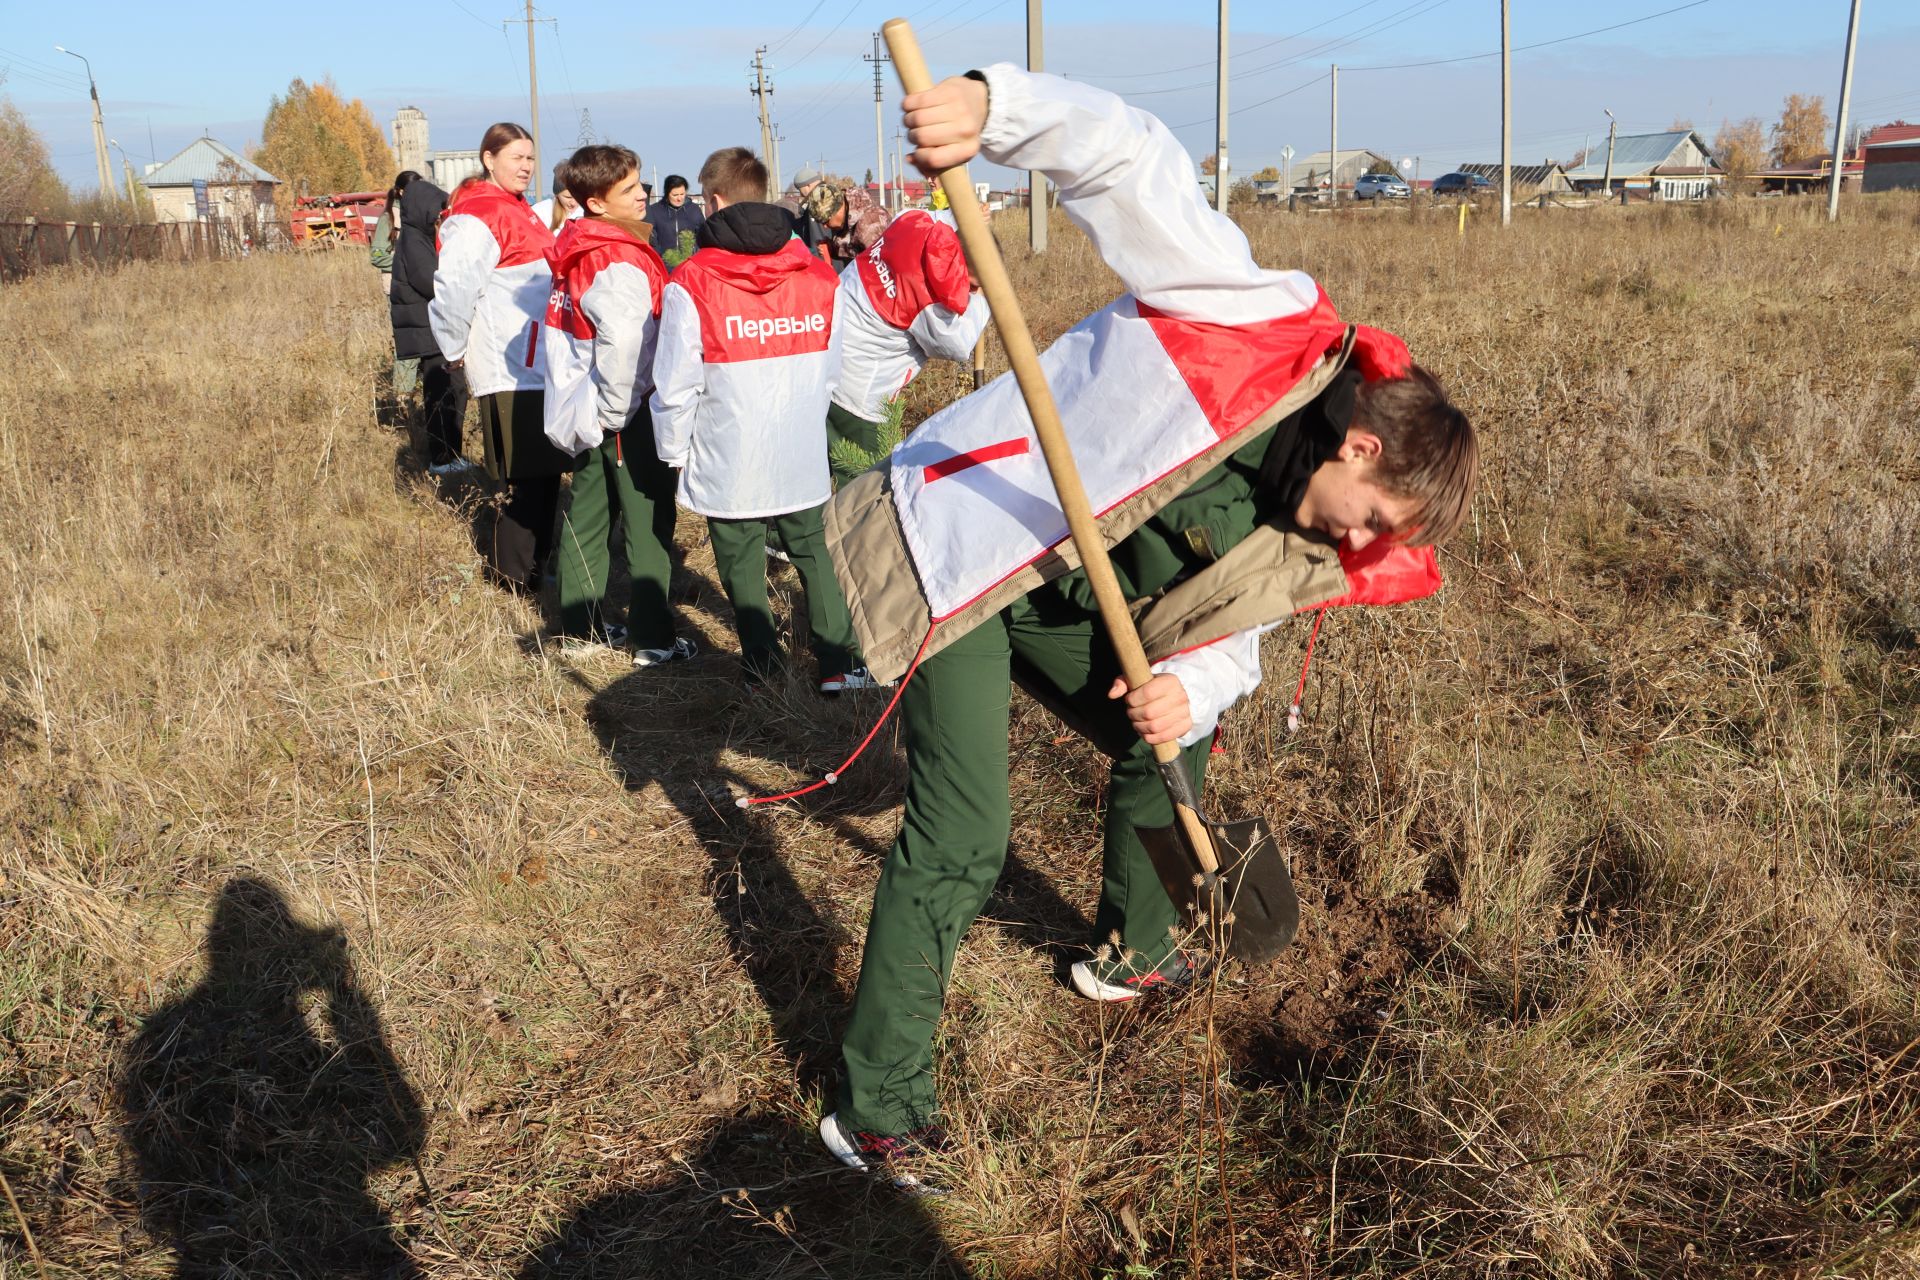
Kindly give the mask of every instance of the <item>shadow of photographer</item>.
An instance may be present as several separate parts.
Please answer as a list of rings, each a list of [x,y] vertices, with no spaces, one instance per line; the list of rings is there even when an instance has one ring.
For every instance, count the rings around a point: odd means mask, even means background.
[[[148,1017],[120,1067],[116,1090],[142,1224],[175,1251],[179,1279],[302,1276],[406,1280],[422,1275],[368,1185],[372,1176],[417,1157],[426,1137],[420,1101],[392,1055],[375,1008],[355,983],[345,939],[337,930],[311,928],[296,919],[278,889],[263,880],[236,876],[220,890],[205,940],[206,973],[194,990]]]

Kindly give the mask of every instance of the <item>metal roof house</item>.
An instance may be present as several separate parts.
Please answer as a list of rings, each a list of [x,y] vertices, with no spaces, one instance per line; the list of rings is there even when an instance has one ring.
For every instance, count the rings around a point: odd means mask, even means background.
[[[1545,192],[1557,194],[1570,192],[1573,188],[1564,167],[1555,161],[1536,165],[1518,164],[1512,165],[1512,183],[1516,191],[1524,190],[1534,193]],[[1501,174],[1500,164],[1470,163],[1457,166],[1457,170],[1483,177],[1498,186]]]
[[[1341,148],[1338,153],[1337,164],[1333,166],[1336,186],[1350,190],[1358,178],[1380,166],[1397,175],[1398,171],[1388,157],[1370,150]],[[1314,192],[1326,186],[1330,164],[1328,151],[1320,150],[1302,159],[1293,160],[1291,167],[1294,190],[1301,192]]]
[[[1726,176],[1699,133],[1693,129],[1615,137],[1610,172],[1614,189],[1667,200],[1693,200],[1714,195]],[[1592,192],[1600,190],[1606,181],[1608,168],[1607,149],[1604,144],[1595,147],[1582,165],[1567,171],[1567,177],[1577,191]]]
[[[141,181],[150,192],[158,222],[196,221],[199,217],[195,184],[202,184],[207,193],[209,217],[247,219],[273,217],[274,191],[280,180],[216,140],[202,136],[164,163],[148,166]]]

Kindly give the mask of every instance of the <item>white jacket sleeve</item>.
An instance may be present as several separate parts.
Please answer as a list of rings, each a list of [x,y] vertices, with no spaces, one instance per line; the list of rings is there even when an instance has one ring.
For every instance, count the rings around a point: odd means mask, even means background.
[[[651,283],[643,270],[631,263],[617,262],[599,271],[579,302],[582,311],[594,326],[593,360],[598,379],[596,414],[601,431],[610,434],[621,430],[636,407],[637,398],[650,390],[658,327],[652,312]]]
[[[828,350],[828,374],[825,398],[830,401],[834,392],[838,390],[842,371],[847,304],[845,290],[841,288],[835,289]],[[823,401],[822,421],[824,430],[825,413]]]
[[[965,312],[956,313],[937,303],[924,308],[908,328],[909,336],[927,357],[963,361],[969,360],[972,350],[991,317],[984,294],[977,291],[971,295]]]
[[[1171,673],[1181,681],[1188,698],[1193,727],[1178,740],[1181,747],[1190,746],[1212,733],[1221,715],[1242,698],[1252,694],[1261,681],[1260,636],[1283,623],[1275,623],[1233,634],[1212,644],[1173,656],[1152,666],[1155,674]]]
[[[430,329],[440,354],[449,362],[465,360],[468,339],[486,282],[500,260],[500,247],[483,221],[470,215],[458,215],[447,219],[440,228],[440,249],[434,277],[434,295],[428,307]]]
[[[1205,203],[1192,159],[1159,119],[1130,106],[1109,91],[1000,63],[984,69],[991,101],[981,143],[986,159],[1010,168],[1043,170],[1060,189],[1061,205],[1137,299],[1179,318],[1241,325],[1292,314],[1315,306],[1319,288],[1306,273],[1259,268],[1239,227]]]
[[[653,367],[654,387],[651,404],[656,445],[661,462],[676,468],[686,465],[701,398],[705,394],[703,353],[697,308],[685,289],[670,282],[663,292],[662,312],[659,318],[657,350]]]

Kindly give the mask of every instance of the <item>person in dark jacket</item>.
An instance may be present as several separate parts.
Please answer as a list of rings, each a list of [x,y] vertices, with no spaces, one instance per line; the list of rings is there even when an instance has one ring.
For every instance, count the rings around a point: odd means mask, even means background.
[[[672,174],[665,180],[663,198],[649,206],[646,220],[652,228],[652,245],[671,266],[677,265],[690,252],[682,238],[683,232],[697,235],[706,218],[703,211],[688,198],[688,183],[684,175]]]
[[[473,468],[462,456],[462,425],[467,399],[464,378],[448,367],[436,344],[428,320],[428,305],[434,295],[434,276],[438,263],[437,224],[448,203],[447,193],[427,179],[415,177],[400,195],[399,232],[395,240],[390,303],[397,359],[417,359],[422,390],[429,471],[436,475],[450,475]]]

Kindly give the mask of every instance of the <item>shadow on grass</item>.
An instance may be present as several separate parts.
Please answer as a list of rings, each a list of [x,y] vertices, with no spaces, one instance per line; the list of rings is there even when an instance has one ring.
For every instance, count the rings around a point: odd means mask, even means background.
[[[965,1277],[968,1269],[948,1248],[924,1202],[906,1198],[832,1165],[811,1134],[797,1132],[784,1117],[747,1118],[722,1122],[674,1175],[601,1197],[578,1210],[520,1272],[520,1280],[664,1280],[669,1277],[726,1277],[730,1280],[756,1280],[805,1276],[877,1280],[884,1277]]]
[[[205,943],[207,971],[197,988],[147,1019],[119,1073],[117,1096],[143,1226],[175,1251],[179,1280],[301,1276],[404,1280],[421,1275],[367,1186],[373,1174],[418,1157],[426,1128],[419,1100],[390,1051],[376,1009],[354,982],[345,940],[336,930],[309,928],[296,920],[276,887],[244,876],[229,881],[219,893]]]

